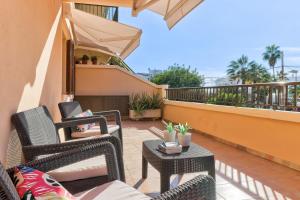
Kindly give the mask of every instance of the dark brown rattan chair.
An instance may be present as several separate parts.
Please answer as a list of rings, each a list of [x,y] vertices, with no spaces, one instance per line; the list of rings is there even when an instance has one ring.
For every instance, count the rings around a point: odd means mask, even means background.
[[[25,165],[39,170],[45,172],[55,169],[62,166],[66,165],[98,155],[103,154],[105,155],[107,164],[109,167],[108,175],[110,182],[108,184],[115,182],[118,178],[117,162],[114,149],[112,144],[108,142],[100,142],[100,143],[75,149],[45,158],[27,163]],[[200,175],[189,181],[156,197],[153,199],[158,200],[215,200],[216,196],[215,183],[212,177],[205,175]],[[13,172],[13,168],[5,170],[0,162],[0,199],[20,200],[16,190],[11,180],[9,174]],[[152,199],[134,189],[122,182],[122,190],[110,191],[116,194],[122,193],[122,197],[126,197],[123,193],[129,191],[141,195],[142,199]],[[62,182],[61,184],[73,194],[81,192],[83,187],[88,188],[84,185],[80,185],[80,187],[67,187]],[[126,199],[130,199],[132,196],[128,194]],[[111,195],[111,200],[115,199]],[[72,185],[76,186],[76,184]],[[99,187],[105,186],[103,185]]]
[[[87,138],[83,140],[74,140],[66,142],[61,143],[58,133],[58,129],[65,128],[74,127],[78,125],[89,123],[99,123],[102,133],[107,133],[107,125],[105,117],[100,116],[92,118],[83,119],[79,119],[58,123],[54,123],[47,108],[43,106],[35,108],[23,112],[15,113],[12,117],[12,121],[17,131],[22,147],[23,154],[26,161],[30,161],[35,160],[39,158],[66,151],[72,150],[72,149],[88,145],[96,144],[100,142],[109,142],[113,144],[116,152],[118,165],[120,172],[120,179],[125,182],[125,176],[123,160],[121,143],[119,139],[114,136],[108,135],[104,137],[97,137]]]
[[[93,112],[94,117],[95,116],[103,116],[107,117],[110,116],[114,116],[115,121],[115,125],[109,126],[108,127],[108,133],[117,136],[120,140],[122,145],[123,138],[122,137],[122,131],[121,116],[119,111],[115,110],[109,110],[111,111]],[[77,115],[83,112],[82,108],[79,102],[75,101],[71,102],[62,102],[58,104],[62,119],[62,121],[70,120],[74,119],[73,116]],[[65,137],[67,141],[68,140],[72,139],[72,134],[73,130],[70,128],[66,128],[64,129],[65,133]]]

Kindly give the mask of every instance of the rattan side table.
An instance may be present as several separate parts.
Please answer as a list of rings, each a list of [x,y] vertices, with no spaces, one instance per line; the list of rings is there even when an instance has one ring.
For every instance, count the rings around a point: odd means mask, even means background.
[[[160,172],[161,192],[162,193],[169,190],[170,185],[169,183],[171,175],[176,174],[192,173],[195,172],[208,171],[208,174],[215,179],[215,165],[214,156],[211,152],[204,148],[196,144],[191,143],[191,145],[187,148],[183,148],[183,152],[181,154],[177,154],[169,155],[162,153],[157,150],[158,145],[162,143],[162,140],[149,140],[143,142],[142,159],[142,178],[147,178],[148,168],[148,162],[156,169]]]

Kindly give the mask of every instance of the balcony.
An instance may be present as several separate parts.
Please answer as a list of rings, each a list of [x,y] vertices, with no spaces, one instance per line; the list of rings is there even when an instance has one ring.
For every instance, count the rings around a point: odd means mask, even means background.
[[[86,12],[100,17],[103,17],[110,20],[117,21],[118,21],[118,16],[119,10],[118,12],[118,7],[112,7],[108,6],[96,5],[88,4],[76,3],[75,6],[75,8]]]
[[[198,144],[206,148],[215,154],[216,163],[216,177],[217,199],[223,200],[262,199],[270,200],[281,199],[287,200],[300,198],[300,187],[299,183],[300,179],[300,172],[275,163],[244,151],[238,148],[225,144],[205,135],[200,134],[197,132],[193,132],[193,142]],[[158,121],[153,122],[149,121],[136,122],[132,121],[124,121],[124,158],[127,183],[145,193],[155,196],[159,194],[160,185],[159,187],[160,178],[159,174],[154,168],[149,165],[149,171],[148,178],[143,181],[141,172],[142,162],[142,141],[146,140],[159,138],[164,127],[162,123]],[[182,175],[184,176],[175,175],[171,177],[171,187],[174,187],[194,177],[196,174]]]
[[[128,113],[127,99],[132,93],[145,92],[151,93],[159,91],[165,98],[163,110],[163,119],[177,123],[188,122],[193,128],[193,142],[203,146],[211,151],[216,155],[217,193],[219,199],[299,199],[299,189],[293,185],[300,180],[299,156],[294,152],[300,152],[298,143],[299,139],[297,132],[300,120],[298,115],[297,92],[299,83],[277,84],[279,83],[220,87],[168,89],[154,85],[137,77],[132,73],[113,66],[85,66],[77,65],[78,70],[76,76],[76,94],[75,98],[83,103],[85,108],[112,109],[119,109],[126,120]],[[125,131],[124,141],[125,153],[125,161],[127,182],[141,191],[156,196],[159,191],[159,174],[154,168],[150,168],[150,174],[147,180],[141,180],[141,149],[142,141],[157,138],[164,128],[162,122],[143,122],[124,121]],[[172,180],[173,187],[196,175],[186,175],[182,177],[174,176]],[[112,106],[107,104],[105,108],[103,103],[96,105],[94,99],[98,97],[98,102],[103,102],[108,96],[116,98]],[[123,85],[115,84],[114,80],[122,80]],[[101,80],[98,85],[92,84],[97,80]]]
[[[67,99],[69,93],[82,104],[84,109],[90,109],[94,111],[116,109],[120,111],[123,116],[124,136],[124,155],[126,179],[128,184],[153,197],[158,195],[160,179],[158,172],[150,166],[148,179],[141,179],[141,146],[143,141],[151,139],[160,138],[164,125],[159,121],[128,121],[128,106],[129,96],[133,93],[159,93],[165,98],[162,113],[162,120],[177,123],[183,123],[188,122],[192,128],[192,141],[206,148],[215,154],[217,195],[218,199],[265,199],[269,200],[274,199],[300,199],[300,140],[299,129],[300,125],[299,104],[298,98],[300,83],[292,83],[284,84],[280,83],[198,88],[168,89],[164,86],[151,83],[136,76],[127,65],[119,60],[111,60],[111,65],[103,64],[102,60],[97,64],[74,64],[74,50],[68,41],[75,41],[72,25],[74,21],[71,16],[67,17],[61,1],[20,1],[16,4],[12,1],[5,1],[3,9],[8,11],[12,8],[21,8],[22,12],[3,12],[1,37],[6,38],[3,43],[2,54],[5,58],[1,68],[1,100],[0,125],[1,129],[0,138],[0,161],[7,167],[23,162],[22,157],[22,149],[15,128],[11,122],[11,117],[14,113],[23,111],[43,105],[47,106],[55,122],[62,121],[57,104]],[[118,21],[118,8],[93,5],[82,5],[76,4],[77,8],[95,15]],[[186,174],[182,176],[173,176],[171,180],[172,188],[190,179],[196,174]],[[60,139],[64,142],[63,131],[59,133]],[[91,40],[82,42],[96,41],[94,37],[87,37]],[[100,58],[106,61],[110,54]],[[15,159],[16,163],[10,163],[9,159]],[[110,38],[110,42],[115,42],[115,38]]]

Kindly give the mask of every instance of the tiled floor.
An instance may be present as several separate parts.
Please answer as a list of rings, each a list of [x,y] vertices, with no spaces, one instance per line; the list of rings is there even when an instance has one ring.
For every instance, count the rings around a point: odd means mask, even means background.
[[[218,199],[234,200],[259,199],[275,200],[284,199],[288,200],[291,199],[296,200],[300,199],[300,172],[282,166],[221,143],[196,133],[192,137],[193,142],[201,145],[215,154],[216,162],[216,179],[217,195]],[[129,121],[124,121],[123,125],[124,129],[124,156],[126,179],[127,183],[145,193],[151,196],[157,195],[160,189],[159,173],[149,164],[148,178],[144,181],[141,177],[142,159],[142,141],[159,138],[154,134],[159,134],[164,128],[160,121],[141,121],[137,122]],[[171,178],[171,187],[174,187],[197,175],[195,174],[189,174],[182,177],[175,175]]]

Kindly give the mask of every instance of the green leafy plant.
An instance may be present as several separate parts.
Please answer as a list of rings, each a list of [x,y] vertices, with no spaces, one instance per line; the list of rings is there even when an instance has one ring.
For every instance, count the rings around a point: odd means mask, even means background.
[[[89,56],[85,55],[83,55],[82,58],[82,64],[87,64],[88,59],[89,61]]]
[[[189,123],[181,124],[179,123],[176,127],[181,135],[185,135],[188,131],[189,130],[192,128],[187,124]]]
[[[187,67],[183,65],[176,64],[174,64],[171,66],[166,70],[161,73],[155,75],[151,78],[151,82],[152,82],[159,85],[163,84],[167,84],[170,88],[187,87],[198,87],[202,85],[205,81],[203,76],[199,74],[197,70],[196,69],[192,70],[190,66],[188,67]]]
[[[82,60],[89,60],[89,56],[85,55],[83,55],[82,58]]]
[[[97,64],[97,56],[93,56],[92,55],[91,60],[93,64]]]
[[[222,105],[240,106],[243,106],[246,102],[246,97],[244,95],[235,93],[229,93],[223,92],[215,96],[213,96],[208,98],[207,103],[211,104]]]
[[[172,123],[170,121],[166,127],[168,133],[171,134],[173,133],[175,129]]]
[[[154,93],[151,95],[148,94],[144,92],[145,93],[137,94],[133,94],[130,96],[129,103],[129,109],[134,110],[137,114],[142,115],[145,110],[152,109],[160,109],[162,104],[162,99],[159,93]]]

